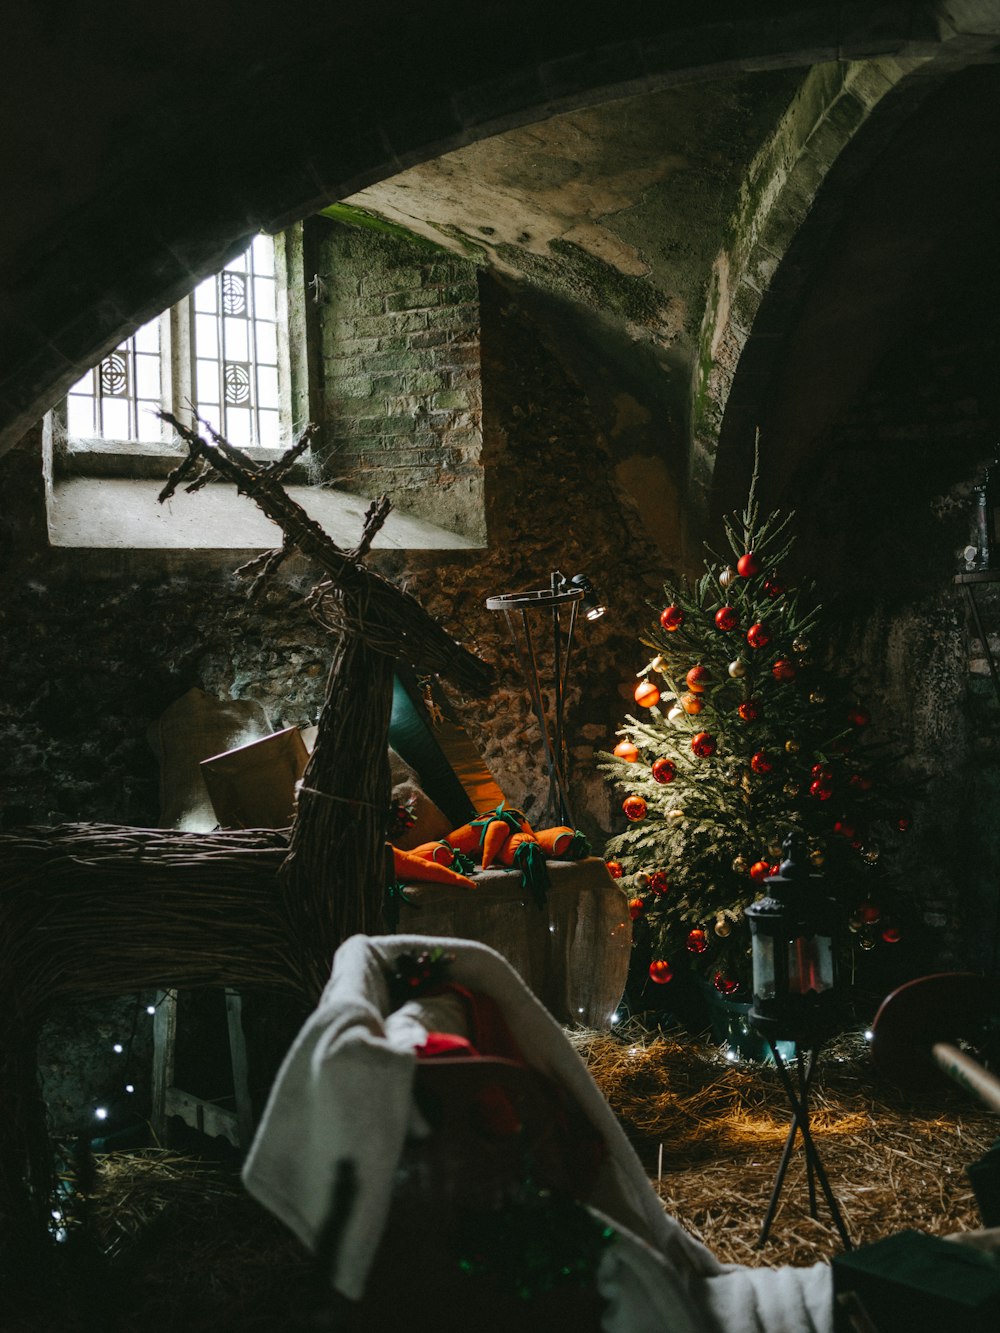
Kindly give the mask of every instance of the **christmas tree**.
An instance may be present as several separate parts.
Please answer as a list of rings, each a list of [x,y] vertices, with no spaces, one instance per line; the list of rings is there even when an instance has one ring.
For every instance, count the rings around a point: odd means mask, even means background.
[[[708,548],[705,572],[694,585],[666,586],[664,603],[648,636],[640,641],[656,654],[639,673],[634,693],[638,711],[619,729],[620,742],[598,761],[623,794],[622,810],[629,824],[607,847],[608,866],[627,894],[638,951],[645,958],[640,989],[669,984],[682,973],[700,969],[722,995],[749,999],[750,939],[743,909],[764,893],[766,877],[777,873],[783,839],[792,830],[805,835],[809,857],[824,889],[840,903],[855,965],[863,954],[896,948],[908,929],[907,914],[885,876],[886,849],[909,825],[909,815],[889,782],[887,746],[873,742],[868,709],[853,691],[834,646],[824,646],[826,627],[813,585],[787,587],[781,575],[793,548],[792,513],[760,515],[756,499],[758,472],[756,461],[746,509],[723,523],[732,557],[723,560]]]

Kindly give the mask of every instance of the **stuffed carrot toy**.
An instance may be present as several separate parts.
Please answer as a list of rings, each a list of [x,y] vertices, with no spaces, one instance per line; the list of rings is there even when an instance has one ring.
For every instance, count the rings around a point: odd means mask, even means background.
[[[497,859],[508,840],[514,835],[508,823],[501,819],[493,819],[486,826],[482,847],[481,865],[483,869],[488,869]]]
[[[589,842],[582,833],[567,826],[556,826],[549,829],[537,831],[535,835],[545,855],[550,858],[564,860],[579,860],[589,855],[591,850]]]
[[[487,835],[494,824],[500,823],[512,832],[531,831],[523,812],[506,808],[503,801],[495,809],[479,815],[475,819],[446,835],[446,841],[455,849],[482,861]],[[500,835],[500,830],[494,830],[490,833],[491,841],[489,861],[485,865],[491,864],[495,857],[495,851],[504,840]]]
[[[504,844],[499,857],[500,863],[521,870],[521,886],[531,892],[539,909],[544,909],[547,899],[549,882],[544,853],[534,833],[522,831],[511,835]]]
[[[456,856],[456,850],[445,840],[424,843],[414,848],[408,849],[411,855],[432,861],[444,867],[453,867]]]
[[[397,880],[404,884],[413,881],[427,881],[471,888],[477,887],[472,880],[433,860],[393,847],[394,871]]]

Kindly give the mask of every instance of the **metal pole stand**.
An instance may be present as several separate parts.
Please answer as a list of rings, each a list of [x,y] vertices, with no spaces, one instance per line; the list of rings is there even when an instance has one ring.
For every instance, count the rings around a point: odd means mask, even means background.
[[[569,797],[565,760],[564,711],[578,605],[585,595],[581,589],[567,586],[561,575],[552,574],[550,588],[490,597],[486,601],[487,609],[504,614],[518,662],[528,687],[532,710],[539,725],[549,784],[545,818],[554,822],[576,827]],[[539,611],[548,614],[551,631],[553,677],[551,697],[551,722],[547,715],[546,696],[541,683],[535,643],[531,627],[532,614]],[[566,625],[562,619],[563,613],[568,613]]]
[[[811,1217],[817,1218],[816,1181],[822,1191],[845,1251],[850,1251],[853,1247],[810,1130],[809,1119],[809,1095],[820,1044],[806,1046],[796,1043],[796,1084],[792,1079],[789,1069],[782,1058],[775,1040],[765,1035],[785,1092],[794,1114],[758,1242],[758,1248],[765,1244],[776,1212],[778,1201],[797,1136],[801,1132],[806,1159],[807,1181]]]

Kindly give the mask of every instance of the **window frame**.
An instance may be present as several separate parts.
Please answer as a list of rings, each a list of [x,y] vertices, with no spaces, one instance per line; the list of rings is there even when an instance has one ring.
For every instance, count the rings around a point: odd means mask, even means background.
[[[279,445],[274,447],[254,445],[243,449],[254,461],[271,462],[293,443],[314,415],[310,410],[318,395],[314,376],[309,372],[313,361],[313,322],[308,311],[303,223],[297,223],[283,232],[273,234],[279,415]],[[73,436],[68,430],[67,394],[46,416],[46,434],[51,442],[53,480],[57,483],[60,476],[101,476],[136,479],[163,478],[186,456],[171,425],[161,421],[161,439],[145,441]],[[195,381],[194,288],[157,317],[160,325],[160,362],[161,404],[183,420],[190,419]],[[290,480],[304,480],[310,465],[308,450],[290,473]],[[217,428],[209,407],[201,414]],[[116,348],[134,334],[134,330],[116,343]]]

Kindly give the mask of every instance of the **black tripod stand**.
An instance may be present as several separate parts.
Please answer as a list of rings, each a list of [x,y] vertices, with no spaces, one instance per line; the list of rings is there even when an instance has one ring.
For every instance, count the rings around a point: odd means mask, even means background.
[[[793,1113],[792,1121],[774,1184],[770,1201],[758,1242],[758,1247],[765,1245],[776,1212],[778,1201],[797,1135],[801,1133],[805,1152],[810,1213],[813,1218],[818,1217],[816,1185],[818,1181],[845,1250],[852,1250],[852,1244],[810,1130],[809,1119],[809,1095],[820,1044],[796,1043],[795,1067],[796,1077],[794,1083],[789,1067],[782,1058],[775,1040],[765,1033],[764,1037],[772,1053],[777,1070]]]

